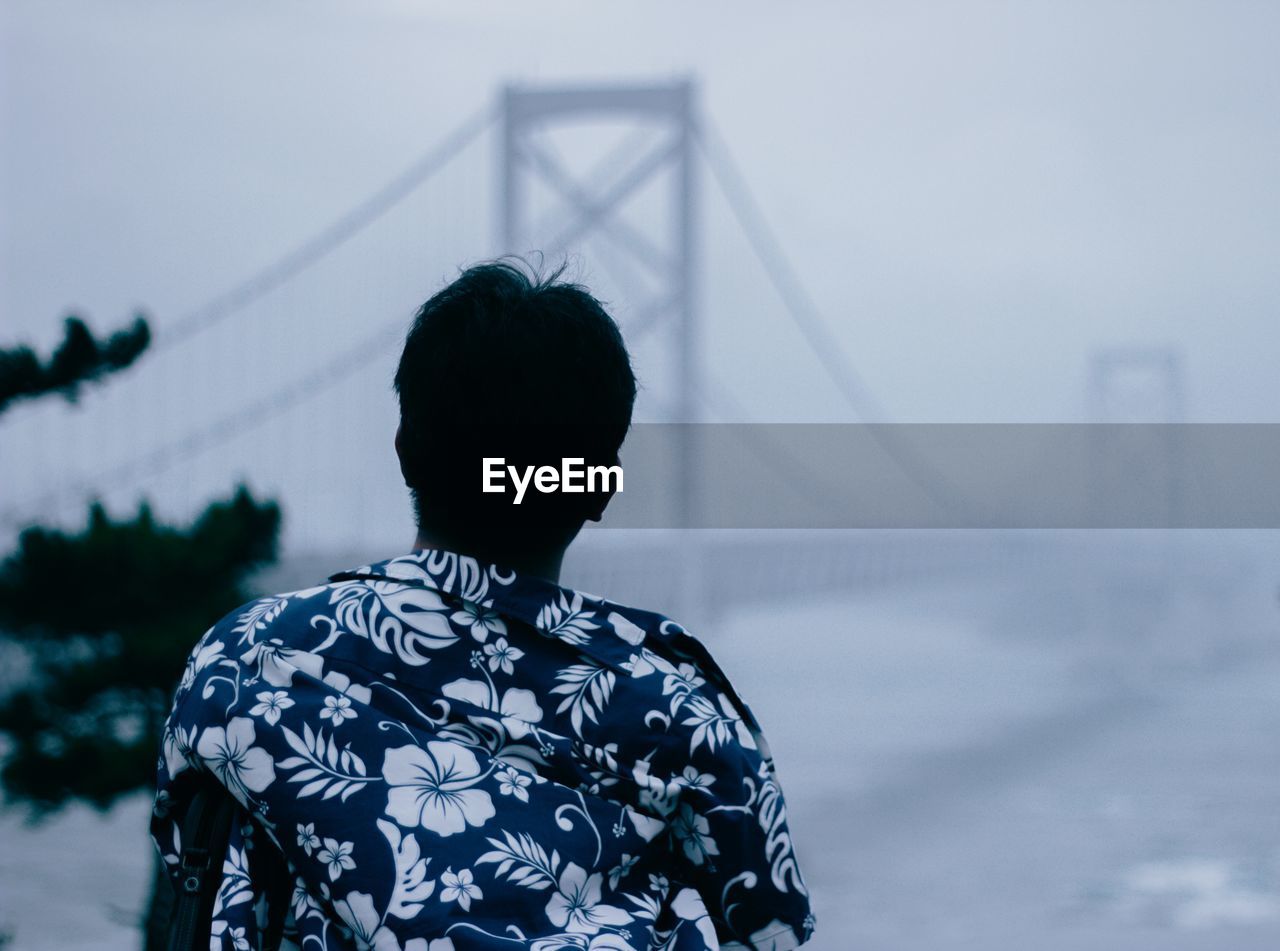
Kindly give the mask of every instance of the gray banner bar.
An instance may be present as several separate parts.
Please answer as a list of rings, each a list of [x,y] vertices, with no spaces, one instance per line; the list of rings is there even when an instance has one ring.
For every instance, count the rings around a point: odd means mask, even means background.
[[[664,528],[1280,528],[1280,424],[641,424],[634,426],[621,453],[626,483],[606,514],[605,527]]]

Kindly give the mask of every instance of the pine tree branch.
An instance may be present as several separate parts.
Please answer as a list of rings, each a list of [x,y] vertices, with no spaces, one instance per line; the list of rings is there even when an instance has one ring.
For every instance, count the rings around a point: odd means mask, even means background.
[[[30,347],[24,346],[0,350],[0,415],[18,401],[57,392],[70,402],[77,402],[82,385],[96,382],[131,365],[149,346],[151,338],[148,322],[139,314],[130,326],[112,334],[104,340],[96,339],[83,320],[73,315],[66,318],[64,337],[47,361],[42,361]]]

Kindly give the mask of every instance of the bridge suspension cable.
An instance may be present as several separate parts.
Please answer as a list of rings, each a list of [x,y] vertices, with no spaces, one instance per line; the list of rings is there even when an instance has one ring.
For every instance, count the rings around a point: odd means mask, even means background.
[[[54,489],[0,512],[0,527],[8,529],[30,523],[34,518],[109,492],[142,476],[159,474],[262,425],[341,382],[391,348],[406,330],[405,321],[399,318],[347,348],[319,369],[219,418],[212,423],[120,465],[95,473],[93,486],[84,481]],[[293,279],[380,218],[443,169],[491,125],[497,114],[491,105],[472,115],[391,181],[315,235],[223,293],[158,331],[149,353],[162,351],[203,332]]]
[[[885,421],[888,415],[872,394],[856,368],[847,360],[837,339],[785,254],[725,141],[716,128],[705,115],[698,118],[696,139],[715,181],[748,242],[792,320],[817,358],[860,420],[869,423]]]
[[[141,478],[159,475],[261,426],[341,383],[397,345],[408,330],[405,318],[397,318],[342,352],[324,365],[253,402],[230,412],[200,428],[147,453],[95,474],[92,485],[82,482],[52,490],[29,501],[24,506],[0,512],[0,527],[15,528],[32,522],[37,516],[57,511],[95,496],[104,496],[117,488],[136,483]]]
[[[868,424],[880,445],[935,502],[955,512],[964,505],[943,479],[884,423],[887,416],[841,348],[835,335],[791,266],[722,137],[704,117],[696,125],[695,139],[731,211],[792,320],[857,417]],[[0,514],[0,525],[11,527],[28,522],[32,517],[110,490],[144,475],[161,473],[263,424],[338,384],[387,350],[405,329],[398,319],[346,349],[319,369],[164,446],[96,475],[93,486],[82,483],[50,491]],[[195,336],[302,273],[386,213],[443,168],[487,129],[497,116],[494,108],[485,108],[464,122],[401,174],[304,243],[160,332],[153,350],[167,348]]]
[[[198,334],[259,299],[315,264],[386,213],[446,166],[489,127],[496,117],[495,108],[489,106],[472,115],[394,179],[309,239],[228,290],[158,331],[151,352],[166,349]]]
[[[790,263],[732,155],[727,143],[704,114],[695,125],[695,138],[716,183],[771,284],[781,299],[784,309],[859,421],[867,423],[870,434],[903,472],[946,512],[971,512],[972,504],[964,498],[889,425],[888,416],[843,350],[841,344]]]

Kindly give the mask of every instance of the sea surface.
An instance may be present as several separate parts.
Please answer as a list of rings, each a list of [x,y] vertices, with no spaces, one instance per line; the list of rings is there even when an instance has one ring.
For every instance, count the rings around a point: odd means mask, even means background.
[[[814,951],[1125,949],[1129,951],[1274,951],[1280,944],[1280,612],[1276,597],[1280,565],[1266,550],[1217,545],[1183,547],[1175,559],[1153,558],[1151,550],[1073,549],[1052,558],[988,559],[977,572],[896,572],[856,584],[791,585],[759,601],[720,592],[720,607],[700,631],[765,726],[788,798],[796,846],[818,912]],[[13,949],[131,949],[140,946],[138,921],[151,866],[147,797],[136,794],[104,814],[76,806],[34,825],[18,808],[0,811],[0,923]],[[733,572],[734,544],[703,552]]]

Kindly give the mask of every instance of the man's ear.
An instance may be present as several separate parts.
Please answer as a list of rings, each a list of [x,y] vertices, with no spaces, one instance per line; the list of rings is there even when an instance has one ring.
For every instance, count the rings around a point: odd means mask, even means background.
[[[409,485],[409,480],[405,456],[403,441],[403,424],[398,424],[394,440],[394,446],[399,462],[401,473],[406,485]]]

